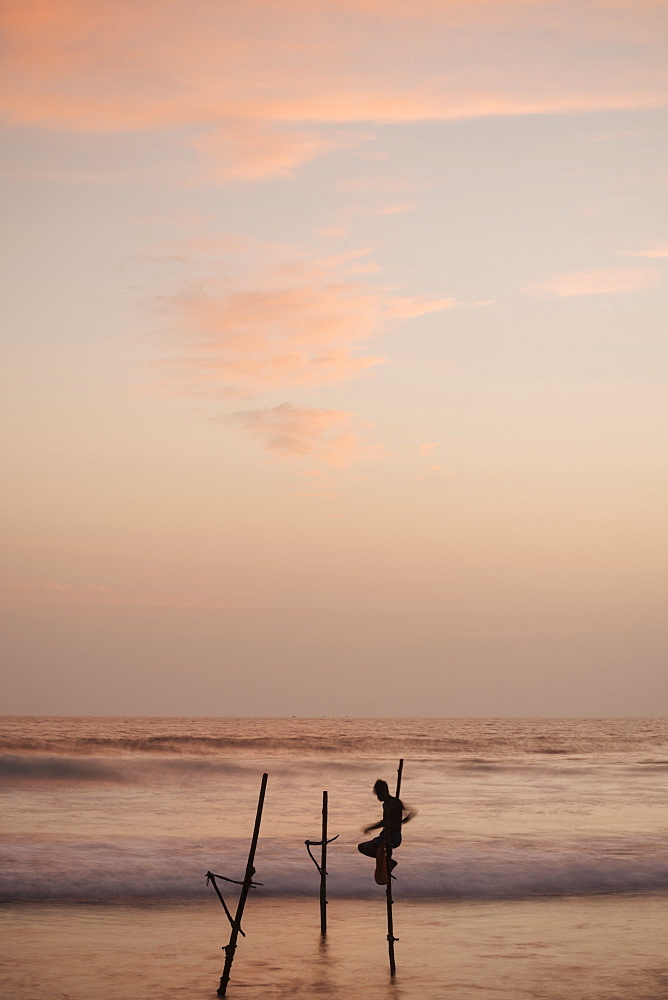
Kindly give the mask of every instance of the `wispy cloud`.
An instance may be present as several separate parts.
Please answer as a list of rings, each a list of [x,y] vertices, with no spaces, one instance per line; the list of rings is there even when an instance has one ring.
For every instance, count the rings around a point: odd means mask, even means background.
[[[654,247],[642,250],[630,251],[624,251],[623,255],[632,257],[651,258],[655,259],[668,258],[668,242],[664,242]]]
[[[374,214],[381,216],[388,216],[406,213],[415,207],[415,202],[402,202],[381,207],[375,210]]]
[[[215,399],[227,405],[289,390],[329,386],[367,374],[388,359],[368,351],[368,345],[399,323],[458,305],[453,297],[406,296],[370,277],[380,270],[367,248],[349,248],[334,254],[317,256],[300,254],[290,247],[262,245],[244,254],[236,253],[233,238],[205,241],[200,249],[205,255],[220,247],[217,269],[225,271],[228,259],[238,271],[224,282],[214,279],[191,285],[162,301],[171,354],[155,365],[160,389],[169,394]],[[344,410],[305,405],[293,400],[236,412],[230,419],[279,458],[299,457],[341,468],[379,453],[365,441],[370,426]]]
[[[201,177],[212,182],[225,182],[233,180],[261,180],[271,176],[288,176],[305,163],[338,149],[348,148],[356,143],[354,138],[342,132],[336,135],[323,136],[313,132],[290,130],[263,125],[253,120],[227,121],[221,128],[200,134],[191,140],[191,145],[203,155]]]
[[[233,419],[267,448],[281,457],[315,459],[338,468],[347,468],[354,462],[373,454],[373,449],[366,445],[355,427],[360,424],[356,415],[342,410],[305,407],[285,402],[277,406],[235,413]],[[330,495],[328,491],[307,494],[313,496]]]
[[[161,363],[165,387],[175,392],[234,392],[249,393],[303,386],[325,385],[356,377],[385,361],[381,355],[364,353],[365,345],[384,334],[393,323],[456,306],[454,298],[401,296],[371,283],[361,275],[379,270],[364,249],[312,260],[299,260],[249,277],[233,287],[192,286],[164,301],[174,341],[181,347],[181,353]]]
[[[590,136],[589,141],[592,142],[603,142],[621,140],[632,138],[639,138],[647,135],[647,131],[638,129],[627,129],[614,132]]]
[[[257,391],[309,385],[324,385],[353,377],[385,361],[380,355],[356,354],[357,348],[374,334],[380,321],[376,295],[349,282],[336,284],[303,284],[289,288],[257,289],[216,293],[194,289],[172,297],[169,303],[188,353],[164,363],[170,370],[169,379],[174,388],[190,391],[193,387]]]
[[[387,0],[247,0],[242,4],[199,4],[194,12],[189,0],[58,0],[6,0],[3,6],[4,45],[0,104],[9,122],[88,130],[177,129],[206,156],[205,176],[222,181],[284,175],[313,158],[355,142],[350,133],[350,124],[458,119],[483,116],[660,107],[668,98],[662,24],[665,12],[662,2],[606,0],[584,5],[573,0]]]
[[[558,297],[570,297],[588,295],[603,295],[629,293],[655,287],[660,279],[659,273],[654,269],[639,267],[628,268],[614,267],[605,269],[596,269],[564,273],[529,286],[528,290],[533,293]]]

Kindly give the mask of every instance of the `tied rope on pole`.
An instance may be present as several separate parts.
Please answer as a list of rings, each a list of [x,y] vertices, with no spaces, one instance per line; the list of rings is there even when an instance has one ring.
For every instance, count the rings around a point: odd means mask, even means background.
[[[221,901],[222,897],[216,885],[215,878],[219,877],[242,886],[235,916],[231,922],[231,932],[229,942],[223,949],[225,953],[225,960],[224,967],[217,993],[219,997],[224,997],[229,983],[232,965],[237,945],[237,938],[239,933],[243,934],[241,923],[243,912],[248,894],[251,888],[260,884],[253,881],[255,870],[253,864],[258,841],[268,775],[264,773],[262,778],[253,832],[244,879],[240,882],[220,876],[215,876],[212,880]],[[224,908],[229,918],[229,911],[223,902]],[[213,873],[208,873],[210,878]]]
[[[308,853],[320,876],[320,915],[321,935],[326,935],[327,928],[326,909],[328,902],[326,896],[326,886],[327,872],[326,868],[327,856],[327,846],[339,837],[337,836],[327,839],[328,810],[328,791],[322,791],[322,816],[321,839],[317,841],[308,840],[304,842]],[[311,846],[321,846],[321,858],[319,863],[311,851]]]
[[[216,879],[221,879],[227,882],[243,886],[244,883],[230,878],[207,871],[206,876],[206,884],[211,883],[220,901],[229,922],[232,927],[234,927],[234,919],[227,905],[217,884]],[[261,886],[263,883],[251,882],[249,887]],[[245,938],[245,933],[239,925],[239,933]]]
[[[319,874],[323,874],[323,870],[321,866],[313,855],[310,849],[311,846],[323,846],[323,840],[316,841],[306,840],[305,844],[309,856],[313,862]],[[338,838],[339,835],[328,839],[324,842],[328,845]],[[324,875],[328,874],[325,870]]]

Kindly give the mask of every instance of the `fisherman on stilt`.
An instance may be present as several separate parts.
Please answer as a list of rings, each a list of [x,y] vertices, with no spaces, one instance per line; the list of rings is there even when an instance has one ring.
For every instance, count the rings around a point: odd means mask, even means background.
[[[383,803],[383,816],[380,821],[364,828],[363,832],[368,833],[379,828],[382,832],[372,840],[358,844],[359,853],[376,860],[376,869],[374,877],[377,883],[382,885],[387,883],[388,875],[386,869],[386,851],[385,846],[387,837],[390,848],[394,849],[399,847],[402,841],[401,826],[413,818],[414,812],[406,809],[399,798],[391,795],[386,781],[378,779],[373,786],[373,790],[379,801]],[[389,867],[391,872],[398,862],[391,858]]]

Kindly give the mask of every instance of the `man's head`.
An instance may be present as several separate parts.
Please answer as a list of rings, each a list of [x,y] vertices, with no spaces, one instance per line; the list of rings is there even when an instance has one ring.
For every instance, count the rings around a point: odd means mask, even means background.
[[[373,786],[374,793],[381,802],[387,800],[390,796],[389,788],[387,782],[382,779],[378,779]]]

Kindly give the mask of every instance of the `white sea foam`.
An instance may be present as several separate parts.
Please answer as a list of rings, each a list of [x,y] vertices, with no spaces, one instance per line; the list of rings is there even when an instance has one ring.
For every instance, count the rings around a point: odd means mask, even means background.
[[[549,895],[588,895],[668,891],[668,839],[665,832],[665,770],[668,765],[668,725],[663,720],[117,720],[4,720],[1,736],[0,781],[5,833],[0,843],[0,901],[124,901],[215,898],[204,877],[209,869],[232,878],[242,878],[262,770],[270,774],[256,865],[263,887],[253,891],[267,897],[317,895],[318,876],[304,849],[305,838],[318,839],[322,788],[329,791],[330,835],[340,834],[329,853],[329,893],[332,898],[377,895],[369,861],[355,851],[361,827],[378,819],[379,806],[370,789],[378,776],[393,781],[399,755],[405,758],[402,797],[419,811],[397,853],[397,897],[440,899],[511,899]]]
[[[395,895],[410,898],[508,899],[540,895],[579,895],[668,890],[668,860],[657,843],[651,855],[639,840],[625,842],[596,840],[571,845],[570,849],[517,847],[509,843],[430,850],[420,843],[399,851]],[[144,899],[199,898],[213,893],[204,880],[208,869],[232,879],[243,879],[247,842],[240,840],[202,844],[180,839],[164,842],[146,839],[136,839],[122,842],[34,843],[4,843],[0,849],[0,902],[61,900],[130,902]],[[264,845],[261,840],[256,861],[260,896],[318,894],[319,876],[302,846],[274,839]],[[380,891],[373,881],[371,866],[350,843],[330,848],[328,871],[329,894],[333,897],[367,897]],[[224,895],[235,895],[239,888],[221,882]]]

